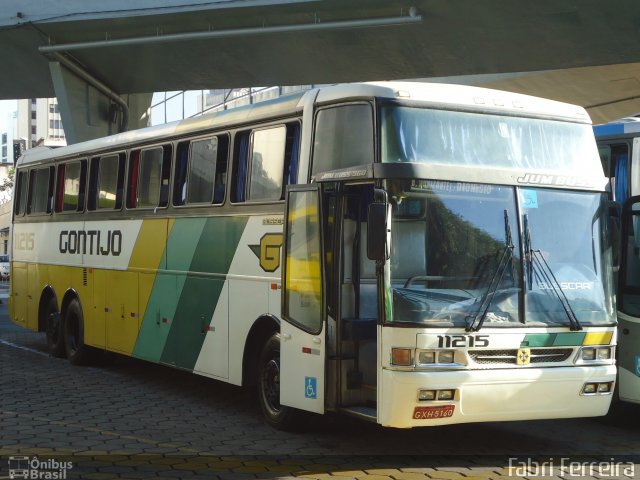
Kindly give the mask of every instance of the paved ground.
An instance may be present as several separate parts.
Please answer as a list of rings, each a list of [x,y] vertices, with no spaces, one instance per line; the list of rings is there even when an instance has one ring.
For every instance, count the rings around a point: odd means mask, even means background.
[[[44,351],[44,337],[14,326],[7,320],[6,305],[0,305],[0,478],[9,478],[9,457],[13,457],[11,467],[22,466],[17,457],[27,457],[33,466],[29,478],[50,478],[54,472],[70,478],[102,479],[121,478],[178,478],[237,479],[302,477],[309,478],[357,478],[406,480],[504,478],[522,473],[522,468],[509,470],[509,457],[514,467],[523,467],[520,462],[549,462],[545,470],[531,463],[531,468],[545,478],[557,478],[569,464],[560,457],[571,457],[572,461],[624,462],[598,478],[640,478],[640,408],[627,408],[621,421],[613,418],[480,424],[405,430],[386,429],[338,416],[322,417],[308,425],[304,433],[280,433],[264,424],[252,392],[171,369],[119,357],[103,359],[88,367],[73,367],[64,360],[50,358]],[[596,477],[597,470],[584,470],[582,478]],[[64,462],[71,462],[73,469],[60,469]],[[634,462],[634,476],[625,462]]]

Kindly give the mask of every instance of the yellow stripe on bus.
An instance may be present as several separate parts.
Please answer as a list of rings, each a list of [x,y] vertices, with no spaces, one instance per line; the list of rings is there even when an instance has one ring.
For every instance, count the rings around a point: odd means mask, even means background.
[[[158,269],[164,268],[163,261],[168,238],[175,223],[175,219],[150,219],[144,221],[140,230],[129,264],[129,269],[139,268],[152,271],[145,275],[140,275],[138,287],[139,295],[138,313],[141,320],[144,317]],[[140,320],[138,327],[142,324]]]
[[[144,220],[139,232],[129,263],[129,269],[136,269],[157,270],[165,250],[168,231],[176,220],[171,220],[168,226],[168,219],[150,219]]]
[[[613,331],[608,332],[588,332],[585,337],[583,341],[583,345],[610,345],[613,335]]]

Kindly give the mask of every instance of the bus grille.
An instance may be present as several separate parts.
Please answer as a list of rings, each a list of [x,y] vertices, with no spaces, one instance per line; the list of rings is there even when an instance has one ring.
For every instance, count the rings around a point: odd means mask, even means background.
[[[517,364],[517,349],[511,349],[507,350],[474,350],[468,352],[473,361],[479,364]],[[566,361],[571,355],[574,349],[570,348],[533,348],[531,351],[531,358],[530,363],[534,364],[543,363],[556,363]]]

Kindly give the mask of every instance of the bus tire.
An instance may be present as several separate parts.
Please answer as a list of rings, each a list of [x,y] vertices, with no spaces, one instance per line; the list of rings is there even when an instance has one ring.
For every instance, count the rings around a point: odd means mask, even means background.
[[[90,352],[88,347],[84,342],[84,326],[82,309],[77,299],[73,299],[68,305],[65,313],[64,326],[64,339],[68,361],[73,365],[81,365],[87,363]]]
[[[280,430],[295,430],[299,427],[300,411],[280,404],[280,334],[275,332],[267,341],[264,345],[259,358],[258,373],[258,393],[261,410],[267,423],[273,427]]]
[[[66,352],[63,327],[63,323],[57,307],[57,303],[54,297],[50,297],[44,308],[44,312],[46,335],[47,348],[50,355],[59,358],[63,358]]]

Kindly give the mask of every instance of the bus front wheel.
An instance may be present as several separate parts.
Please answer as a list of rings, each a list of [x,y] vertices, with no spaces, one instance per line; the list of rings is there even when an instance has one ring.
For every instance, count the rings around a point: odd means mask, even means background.
[[[67,357],[70,363],[74,365],[80,365],[87,362],[89,354],[89,347],[84,344],[84,327],[82,309],[77,299],[73,299],[69,304],[65,312],[64,329],[64,335]]]
[[[284,406],[280,404],[280,334],[276,333],[265,343],[260,356],[258,374],[258,392],[261,409],[268,424],[280,430],[293,430],[298,428],[297,422],[300,416],[300,412],[290,407]]]
[[[65,345],[63,327],[60,315],[58,311],[56,299],[52,297],[46,302],[44,313],[46,333],[47,348],[50,355],[60,358],[64,357],[65,353]]]

